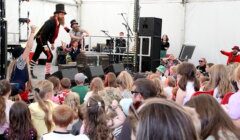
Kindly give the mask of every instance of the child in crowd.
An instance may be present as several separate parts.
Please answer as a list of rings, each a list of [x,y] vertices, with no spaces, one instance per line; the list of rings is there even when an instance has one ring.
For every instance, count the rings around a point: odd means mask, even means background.
[[[31,111],[32,120],[33,124],[37,131],[38,135],[38,139],[40,139],[40,138],[43,134],[51,132],[53,129],[54,125],[52,121],[52,113],[53,109],[58,105],[53,102],[52,103],[53,91],[53,85],[50,81],[46,80],[44,80],[37,83],[36,87],[38,87],[34,89],[35,98],[36,102],[29,105],[30,113]]]
[[[16,140],[14,139],[23,140],[37,140],[37,132],[32,123],[31,118],[30,110],[29,110],[27,105],[25,102],[19,101],[13,104],[10,110],[10,115],[9,120],[10,118],[10,124],[8,129],[6,129],[4,133],[5,137],[6,140]]]
[[[60,82],[61,88],[59,89],[61,89],[58,93],[54,98],[54,102],[59,104],[63,104],[66,97],[66,96],[72,92],[70,88],[71,86],[71,82],[69,78],[63,78],[63,80],[62,78]]]
[[[65,105],[61,105],[57,107],[53,110],[53,120],[55,124],[55,127],[54,131],[47,134],[45,134],[42,136],[42,140],[68,140],[66,139],[73,140],[89,140],[87,136],[80,134],[82,135],[75,136],[71,134],[67,130],[68,125],[73,121],[74,114],[72,109],[69,106]]]
[[[11,93],[11,86],[9,82],[10,81],[5,80],[1,80],[0,83],[0,113],[1,111],[0,116],[0,139],[3,139],[3,136],[4,130],[8,128],[9,126],[9,113],[10,109],[14,102],[10,100],[9,101],[9,97]]]

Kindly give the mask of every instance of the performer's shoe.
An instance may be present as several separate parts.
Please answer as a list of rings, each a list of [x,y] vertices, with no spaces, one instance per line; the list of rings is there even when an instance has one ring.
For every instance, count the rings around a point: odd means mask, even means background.
[[[45,74],[45,79],[48,79],[51,75],[52,74]]]
[[[30,70],[31,76],[33,79],[37,79],[37,76],[34,75],[33,70]]]

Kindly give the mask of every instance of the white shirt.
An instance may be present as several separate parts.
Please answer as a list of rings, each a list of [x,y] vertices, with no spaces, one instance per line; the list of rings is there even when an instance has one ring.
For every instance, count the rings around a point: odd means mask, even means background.
[[[86,135],[82,134],[81,134],[77,136],[75,136],[71,134],[68,132],[60,132],[55,131],[51,132],[42,136],[41,140],[89,140],[89,139]]]
[[[183,105],[184,104],[191,99],[192,96],[195,92],[194,86],[194,82],[187,82],[186,89],[186,95],[183,101]]]

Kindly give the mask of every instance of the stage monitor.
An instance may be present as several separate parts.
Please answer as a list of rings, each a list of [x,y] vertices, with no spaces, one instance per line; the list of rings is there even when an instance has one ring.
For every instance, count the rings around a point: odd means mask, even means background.
[[[184,45],[186,44],[182,45],[182,47],[181,51],[179,55],[179,59],[182,60],[186,60],[191,59],[192,56],[196,46],[192,45]]]
[[[66,69],[61,69],[62,74],[63,78],[69,78],[70,80],[74,80],[75,75],[78,73],[78,69],[76,68],[68,68]]]

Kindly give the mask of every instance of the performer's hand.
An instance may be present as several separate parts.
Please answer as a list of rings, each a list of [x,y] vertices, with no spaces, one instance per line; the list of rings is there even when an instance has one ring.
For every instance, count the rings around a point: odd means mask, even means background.
[[[35,33],[36,29],[36,27],[37,26],[33,25],[29,28],[31,28],[31,33]]]
[[[51,44],[51,50],[54,50],[55,49],[54,44]]]

